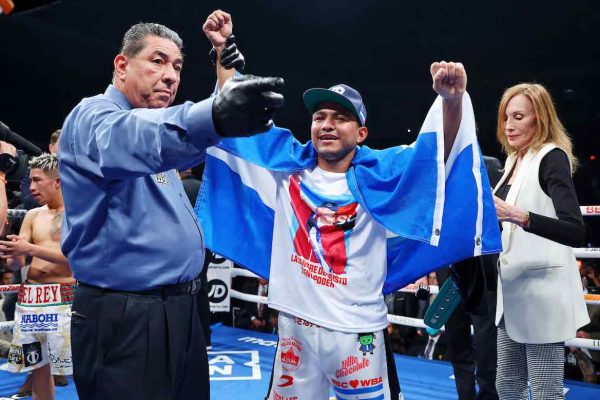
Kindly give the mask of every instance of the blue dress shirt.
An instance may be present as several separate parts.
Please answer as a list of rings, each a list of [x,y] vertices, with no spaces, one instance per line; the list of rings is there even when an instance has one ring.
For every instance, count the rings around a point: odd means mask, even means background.
[[[83,99],[68,116],[64,123],[59,145],[59,167],[65,210],[61,246],[77,279],[86,284],[118,290],[139,291],[192,280],[201,272],[204,258],[204,245],[202,231],[175,169],[187,169],[203,161],[206,148],[220,140],[212,121],[212,99],[161,109],[133,109],[122,92],[110,84],[104,94]]]

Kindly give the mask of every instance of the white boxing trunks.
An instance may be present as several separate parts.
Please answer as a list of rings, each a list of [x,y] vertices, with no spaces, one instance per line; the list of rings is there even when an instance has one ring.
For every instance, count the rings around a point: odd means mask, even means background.
[[[69,375],[73,373],[72,366],[70,326],[71,320],[71,308],[76,282],[67,284],[22,284],[19,290],[15,314],[15,324],[13,332],[13,341],[10,348],[8,358],[8,370],[12,372],[27,372],[44,366],[50,363],[52,375]]]
[[[398,400],[402,398],[392,353],[387,342],[386,332],[345,333],[324,328],[285,313],[279,313],[279,339],[268,396],[268,400],[297,400],[328,399],[332,387],[337,400],[356,399]]]

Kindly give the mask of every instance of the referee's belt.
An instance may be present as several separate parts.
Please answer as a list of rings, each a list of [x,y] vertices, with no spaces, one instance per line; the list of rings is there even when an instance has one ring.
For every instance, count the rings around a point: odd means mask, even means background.
[[[91,285],[79,281],[79,287],[85,289],[90,289],[93,291],[104,293],[119,293],[139,295],[158,296],[164,297],[189,294],[190,295],[195,295],[200,291],[202,283],[201,278],[197,277],[191,281],[184,283],[160,286],[156,288],[139,291],[118,290],[109,288],[103,288]]]

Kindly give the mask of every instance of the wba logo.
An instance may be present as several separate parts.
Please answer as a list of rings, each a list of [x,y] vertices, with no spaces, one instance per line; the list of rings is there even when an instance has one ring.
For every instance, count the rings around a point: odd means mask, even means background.
[[[376,377],[378,378],[364,379],[356,379],[348,381],[339,381],[335,379],[331,379],[333,386],[340,388],[350,388],[355,389],[359,387],[371,387],[379,385],[383,383],[382,377]]]
[[[209,287],[209,291],[208,295],[211,303],[219,303],[226,299],[228,294],[228,290],[225,282],[219,279],[214,279],[208,282]]]

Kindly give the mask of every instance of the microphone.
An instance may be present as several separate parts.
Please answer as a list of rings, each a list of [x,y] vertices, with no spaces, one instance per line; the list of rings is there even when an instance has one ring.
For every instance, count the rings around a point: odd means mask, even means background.
[[[7,142],[13,145],[19,149],[32,156],[38,156],[42,154],[42,150],[38,147],[21,136],[16,133],[12,132],[9,127],[4,124],[5,123],[0,122],[0,140]]]

